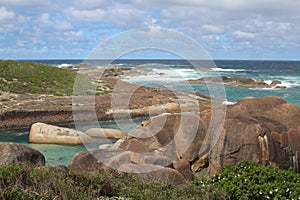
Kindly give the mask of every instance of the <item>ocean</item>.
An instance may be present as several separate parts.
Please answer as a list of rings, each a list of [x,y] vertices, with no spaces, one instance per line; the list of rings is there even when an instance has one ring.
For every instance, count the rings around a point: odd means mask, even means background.
[[[185,80],[192,79],[197,79],[205,77],[220,76],[250,78],[257,80],[262,78],[267,84],[273,80],[277,80],[281,82],[280,86],[285,86],[287,89],[267,88],[248,88],[224,85],[225,96],[219,97],[224,99],[224,103],[232,104],[246,97],[280,96],[288,102],[300,106],[300,61],[251,61],[241,60],[237,61],[231,60],[220,60],[214,61],[215,65],[211,66],[206,65],[206,62],[199,61],[194,61],[192,66],[189,62],[182,60],[145,60],[140,59],[136,60],[116,60],[110,65],[128,67],[133,68],[137,68],[141,67],[150,69],[149,73],[135,76],[130,76],[124,77],[124,80],[129,82],[147,86],[164,87],[171,89],[192,92],[199,92],[208,95],[212,95],[206,84],[186,84]],[[59,164],[68,165],[73,156],[77,153],[86,150],[83,145],[72,146],[33,144],[28,143],[28,130],[18,131],[0,132],[0,142],[15,142],[24,144],[32,147],[42,152],[46,158],[46,164],[51,165],[55,165]],[[83,60],[28,60],[28,61],[51,65],[55,67],[65,67],[74,64],[78,64],[83,62]],[[105,122],[100,123],[101,127],[119,128],[114,122]],[[83,131],[90,127],[82,127]],[[128,127],[129,130],[135,127]]]

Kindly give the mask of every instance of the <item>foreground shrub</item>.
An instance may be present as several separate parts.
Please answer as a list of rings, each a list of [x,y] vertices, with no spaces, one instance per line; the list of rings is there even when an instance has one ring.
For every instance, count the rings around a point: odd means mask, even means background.
[[[97,172],[69,172],[49,167],[35,168],[20,164],[14,165],[0,166],[0,199],[100,199],[104,197],[123,197],[119,199],[207,199],[223,199],[225,196],[224,192],[220,191],[216,186],[204,186],[193,184],[188,184],[183,187],[177,187],[172,185],[155,182],[146,182],[142,181],[133,175],[107,170],[106,171],[102,170]]]
[[[226,191],[230,199],[239,199],[243,198],[248,199],[300,199],[300,174],[295,173],[292,168],[289,170],[281,170],[272,166],[264,167],[258,164],[247,161],[244,161],[233,167],[226,166],[222,167],[221,172],[208,180],[204,179],[199,179],[195,181],[195,184],[205,184],[218,186]]]
[[[244,161],[234,167],[222,166],[221,172],[210,179],[197,179],[193,182],[182,187],[156,182],[146,182],[142,181],[134,175],[119,172],[111,170],[103,170],[95,172],[69,172],[63,169],[50,167],[32,168],[28,166],[20,164],[3,166],[0,167],[0,199],[103,199],[110,197],[117,197],[113,199],[177,199],[181,200],[190,199],[280,199],[300,199],[300,174],[296,174],[291,170],[282,170],[272,167],[264,167],[248,161]]]

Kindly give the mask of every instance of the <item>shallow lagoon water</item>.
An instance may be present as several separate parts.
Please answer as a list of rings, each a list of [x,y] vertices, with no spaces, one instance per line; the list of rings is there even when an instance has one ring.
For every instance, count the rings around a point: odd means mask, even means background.
[[[0,132],[0,142],[13,142],[26,145],[35,149],[41,152],[45,156],[46,160],[46,165],[68,165],[75,154],[82,152],[87,150],[84,145],[67,145],[45,144],[34,144],[28,142],[29,130],[20,130],[18,131],[6,131]],[[146,119],[137,119],[132,123],[126,122],[122,122],[121,126],[124,131],[128,132],[137,126],[141,121]],[[100,128],[109,128],[120,129],[118,125],[114,122],[100,122]],[[87,124],[85,125],[82,125],[77,129],[83,131],[93,127],[98,127]],[[108,142],[104,138],[103,141],[98,139],[96,144],[104,144]],[[75,128],[74,125],[70,125],[69,128]]]

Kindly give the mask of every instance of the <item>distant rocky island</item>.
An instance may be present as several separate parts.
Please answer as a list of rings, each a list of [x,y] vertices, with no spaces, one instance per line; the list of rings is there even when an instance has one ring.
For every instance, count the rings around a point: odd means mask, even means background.
[[[216,77],[207,77],[194,80],[188,80],[189,83],[198,84],[223,84],[235,86],[250,88],[270,88],[285,89],[286,87],[287,86],[282,86],[280,81],[276,80],[272,80],[270,84],[266,83],[265,80],[262,79],[256,80],[250,78],[232,77],[222,76],[218,76]]]

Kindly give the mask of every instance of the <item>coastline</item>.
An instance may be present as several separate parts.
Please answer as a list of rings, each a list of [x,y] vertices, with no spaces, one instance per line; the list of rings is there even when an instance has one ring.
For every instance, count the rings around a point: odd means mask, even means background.
[[[21,129],[28,129],[33,123],[42,122],[57,125],[65,125],[74,124],[73,112],[76,112],[82,122],[88,122],[96,113],[98,121],[104,121],[115,120],[112,111],[111,100],[113,93],[108,94],[102,94],[95,96],[95,108],[81,110],[80,105],[76,110],[76,106],[72,106],[72,96],[62,96],[64,97],[50,95],[16,94],[7,94],[12,97],[10,101],[1,102],[2,109],[0,115],[0,130],[3,131]],[[181,101],[191,101],[198,102],[201,110],[209,108],[210,104],[210,99],[202,96],[193,95],[189,95],[186,93],[182,93],[180,97],[174,95],[171,91],[167,89],[147,87],[128,83],[117,78],[105,78],[105,85],[110,88],[114,88],[114,85],[121,82],[123,85],[123,91],[118,91],[118,95],[128,95],[125,89],[132,87],[138,88],[132,93],[129,105],[127,109],[120,109],[119,111],[130,114],[131,118],[140,118],[149,117],[150,112],[157,115],[165,112],[176,113],[174,112],[184,111],[188,112],[193,110],[194,105],[190,105]],[[84,102],[84,97],[82,97]]]

